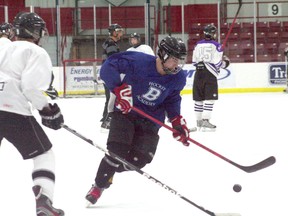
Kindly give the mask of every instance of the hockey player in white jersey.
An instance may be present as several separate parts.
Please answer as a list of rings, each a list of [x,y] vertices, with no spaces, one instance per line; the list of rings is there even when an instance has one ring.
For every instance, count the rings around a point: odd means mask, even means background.
[[[129,40],[129,44],[132,46],[126,50],[129,51],[133,51],[142,52],[150,55],[155,56],[155,55],[151,47],[145,44],[143,44],[141,43],[141,39],[140,34],[139,34],[135,32],[131,34]]]
[[[44,91],[48,89],[51,79],[52,63],[48,53],[42,48],[38,44],[42,36],[47,33],[46,25],[42,18],[35,13],[20,12],[15,18],[14,23],[16,40],[0,48],[0,141],[5,139],[12,144],[19,152],[24,160],[32,159],[34,164],[32,175],[33,185],[32,189],[34,193],[36,201],[36,216],[63,216],[65,212],[52,206],[55,178],[55,161],[51,142],[42,128],[33,115],[31,109],[31,105],[38,110],[42,120],[42,124],[54,130],[60,129],[61,125],[64,121],[60,109],[57,105],[48,103],[48,97],[44,95]],[[16,190],[11,193],[17,193],[17,187],[23,186],[21,184],[12,187]],[[24,194],[17,194],[17,198],[23,199]]]
[[[204,39],[199,41],[196,45],[193,51],[192,63],[196,66],[196,72],[194,78],[193,87],[193,91],[194,109],[197,122],[197,126],[198,130],[203,131],[216,131],[216,126],[210,123],[210,121],[215,101],[218,100],[218,84],[217,77],[220,72],[220,68],[225,68],[229,66],[230,62],[228,58],[223,56],[223,52],[222,45],[215,41],[217,36],[217,29],[212,23],[204,27]],[[195,131],[195,129],[191,129],[190,131]]]
[[[0,48],[3,45],[11,42],[11,40],[14,36],[13,26],[9,23],[5,22],[0,24]]]

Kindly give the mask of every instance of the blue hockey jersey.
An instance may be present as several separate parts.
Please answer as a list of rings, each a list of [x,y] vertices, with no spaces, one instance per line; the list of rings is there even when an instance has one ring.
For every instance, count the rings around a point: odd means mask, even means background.
[[[132,86],[133,105],[142,110],[147,114],[157,119],[163,123],[165,119],[165,114],[170,119],[180,114],[181,104],[181,99],[180,92],[186,84],[186,76],[183,70],[176,74],[170,75],[161,75],[156,68],[156,57],[139,52],[134,52],[129,51],[125,52],[120,52],[109,57],[102,66],[100,72],[100,76],[112,93],[114,88],[121,85],[122,83],[126,83]],[[131,111],[133,114],[139,115],[138,114]]]

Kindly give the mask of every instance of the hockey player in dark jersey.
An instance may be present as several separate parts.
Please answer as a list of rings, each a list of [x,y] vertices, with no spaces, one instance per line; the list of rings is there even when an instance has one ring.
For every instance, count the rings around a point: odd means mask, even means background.
[[[217,78],[221,68],[225,68],[229,66],[230,62],[228,58],[223,56],[223,52],[222,45],[215,41],[217,34],[217,29],[212,23],[204,27],[204,39],[198,42],[195,47],[193,54],[192,62],[196,67],[196,72],[194,77],[193,88],[193,100],[195,101],[194,108],[197,123],[197,127],[190,130],[191,131],[196,131],[197,129],[201,131],[215,131],[217,127],[209,122],[213,109],[214,103],[218,98],[218,87]]]
[[[173,133],[173,137],[185,145],[190,145],[187,141],[189,134],[185,119],[181,115],[181,99],[180,92],[184,87],[186,83],[186,76],[182,69],[187,52],[185,45],[181,40],[173,37],[167,36],[160,42],[158,50],[158,57],[156,57],[139,52],[123,52],[114,55],[107,59],[101,68],[100,75],[105,82],[108,88],[116,95],[115,110],[112,114],[111,125],[107,141],[107,149],[112,152],[123,158],[137,167],[142,168],[153,160],[157,147],[159,139],[158,133],[160,126],[131,110],[132,105],[138,108],[164,123],[166,114],[169,119],[173,127],[177,132]],[[91,204],[95,204],[101,195],[103,191],[111,185],[113,176],[116,173],[130,170],[119,162],[106,154],[99,165],[94,184],[85,197]]]
[[[118,47],[117,41],[119,41],[122,37],[124,32],[122,27],[118,24],[111,24],[108,28],[109,36],[102,46],[103,48],[103,53],[102,57],[103,61],[102,63],[104,63],[107,58],[112,55],[116,53],[120,52],[119,45]],[[106,99],[102,117],[101,121],[102,123],[100,128],[109,129],[110,127],[111,116],[108,114],[111,112],[111,108],[109,106],[110,92],[106,85],[104,83],[105,95]]]

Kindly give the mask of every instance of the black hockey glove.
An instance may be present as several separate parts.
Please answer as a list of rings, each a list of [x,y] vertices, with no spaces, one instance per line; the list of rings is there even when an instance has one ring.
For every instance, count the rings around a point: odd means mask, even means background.
[[[225,69],[226,68],[230,65],[230,59],[226,56],[224,54],[222,61],[222,63],[221,68]]]
[[[64,123],[64,119],[62,114],[61,113],[60,109],[56,103],[52,105],[52,104],[49,103],[49,106],[42,109],[39,113],[42,119],[42,124],[47,127],[52,129],[57,130],[61,128],[61,124]]]

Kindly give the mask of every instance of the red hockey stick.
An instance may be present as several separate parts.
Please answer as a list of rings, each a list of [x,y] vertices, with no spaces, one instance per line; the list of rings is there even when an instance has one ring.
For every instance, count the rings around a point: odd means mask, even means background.
[[[188,138],[189,141],[204,149],[209,152],[218,157],[229,163],[242,170],[248,173],[250,173],[263,169],[272,165],[276,162],[276,158],[273,156],[271,156],[256,164],[249,166],[243,166],[234,162],[209,148],[196,141],[191,138]],[[132,110],[147,118],[161,126],[162,126],[169,130],[173,132],[177,132],[176,130],[169,126],[165,124],[151,116],[147,114],[141,110],[135,107],[132,107]]]
[[[230,35],[236,21],[236,19],[242,6],[242,0],[238,0],[238,4],[239,3],[238,9],[232,23],[226,36],[224,40],[222,45],[222,49],[224,49],[226,45],[228,39]]]

